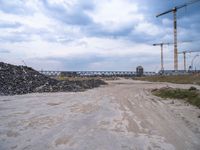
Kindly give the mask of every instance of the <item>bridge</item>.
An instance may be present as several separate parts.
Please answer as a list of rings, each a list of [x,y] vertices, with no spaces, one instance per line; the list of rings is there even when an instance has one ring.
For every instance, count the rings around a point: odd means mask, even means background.
[[[49,76],[57,76],[61,75],[66,76],[135,76],[138,74],[134,71],[45,71],[41,70],[43,71],[38,71],[42,74]],[[157,75],[156,74],[155,72],[154,72],[144,72],[143,74],[147,76]]]

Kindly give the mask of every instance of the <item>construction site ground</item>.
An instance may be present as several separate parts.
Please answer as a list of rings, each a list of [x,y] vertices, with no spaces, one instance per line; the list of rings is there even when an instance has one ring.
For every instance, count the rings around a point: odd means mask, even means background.
[[[161,150],[200,150],[200,109],[190,105],[180,100],[164,100],[151,94],[151,89],[159,88],[167,86],[181,88],[188,88],[192,85],[165,83],[155,83],[144,81],[138,81],[122,79],[108,82],[109,84],[83,92],[53,93],[35,93],[23,95],[11,96],[0,96],[0,150]],[[197,85],[198,90],[200,87]]]

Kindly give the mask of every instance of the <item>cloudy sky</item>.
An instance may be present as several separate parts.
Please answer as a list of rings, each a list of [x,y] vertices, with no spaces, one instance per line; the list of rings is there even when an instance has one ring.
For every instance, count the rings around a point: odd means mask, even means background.
[[[146,71],[158,71],[160,68],[160,47],[153,47],[152,44],[159,42],[173,42],[173,30],[172,13],[158,18],[155,15],[173,7],[191,1],[189,0],[0,0],[0,60],[9,63],[22,65],[24,61],[27,65],[39,70],[131,70],[135,70],[136,65],[143,65]],[[178,11],[178,41],[193,41],[188,43],[179,43],[179,51],[188,50],[200,50],[200,1]],[[165,69],[173,69],[173,46],[164,46]],[[197,53],[187,54],[188,66],[192,59]],[[179,68],[183,69],[183,56],[179,54]],[[197,69],[200,69],[200,57],[197,57],[194,62]]]

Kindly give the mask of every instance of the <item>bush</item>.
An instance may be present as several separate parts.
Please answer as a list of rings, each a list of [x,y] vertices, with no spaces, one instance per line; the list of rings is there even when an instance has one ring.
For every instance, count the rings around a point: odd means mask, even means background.
[[[194,87],[190,87],[190,89],[186,90],[188,89],[180,89],[166,88],[162,88],[158,90],[152,90],[152,93],[157,96],[164,98],[179,99],[184,100],[190,103],[191,104],[196,106],[200,108],[200,91],[198,90]]]
[[[189,91],[196,91],[197,89],[197,88],[192,86],[192,87],[189,88]]]

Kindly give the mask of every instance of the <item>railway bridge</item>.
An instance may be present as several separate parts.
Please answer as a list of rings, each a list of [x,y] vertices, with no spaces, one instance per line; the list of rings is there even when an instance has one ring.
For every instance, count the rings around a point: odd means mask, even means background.
[[[138,74],[134,71],[45,71],[41,70],[43,71],[38,71],[41,73],[48,76],[61,76],[59,75],[68,76],[135,76]],[[157,74],[154,72],[144,72],[143,74],[147,76],[151,76]]]

